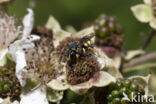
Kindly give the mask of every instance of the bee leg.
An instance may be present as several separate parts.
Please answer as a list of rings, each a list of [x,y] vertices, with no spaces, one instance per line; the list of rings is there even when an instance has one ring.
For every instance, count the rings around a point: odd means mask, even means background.
[[[86,52],[85,48],[82,48],[84,55]]]

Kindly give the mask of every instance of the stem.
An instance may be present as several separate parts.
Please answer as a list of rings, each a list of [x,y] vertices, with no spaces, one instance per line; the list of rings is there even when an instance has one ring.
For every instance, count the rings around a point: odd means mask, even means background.
[[[36,0],[29,0],[29,7],[33,9],[34,7],[35,9],[36,4]]]
[[[7,12],[8,8],[8,4],[6,3],[5,3],[1,5],[1,9],[3,12]]]
[[[94,91],[88,94],[89,99],[91,102],[91,104],[95,104]]]
[[[143,50],[147,49],[147,48],[151,42],[154,36],[156,36],[156,31],[154,30],[152,30],[150,34],[149,36],[148,34],[148,36],[144,43],[142,47]]]
[[[156,63],[148,63],[146,64],[138,65],[133,67],[129,67],[123,70],[124,74],[125,73],[136,70],[140,70],[150,68],[155,68],[156,67]]]
[[[126,68],[132,67],[138,65],[149,61],[156,60],[156,52],[152,52],[152,53],[147,54],[139,57],[137,58],[132,59],[129,63],[124,64],[123,68],[125,69]]]

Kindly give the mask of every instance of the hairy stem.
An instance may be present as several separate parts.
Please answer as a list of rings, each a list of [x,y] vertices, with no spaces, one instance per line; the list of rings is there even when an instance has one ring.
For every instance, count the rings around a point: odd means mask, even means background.
[[[124,64],[123,69],[130,67],[132,67],[146,62],[156,60],[156,52],[152,52],[152,53],[147,54],[139,57],[137,58],[132,59],[129,63]]]
[[[124,73],[136,70],[140,70],[150,68],[155,68],[156,67],[156,63],[146,63],[148,64],[143,64],[130,67],[129,67],[125,69],[123,69],[123,71]]]
[[[147,49],[147,48],[151,42],[154,36],[156,36],[156,31],[154,30],[152,30],[150,34],[149,34],[142,47],[143,50]]]

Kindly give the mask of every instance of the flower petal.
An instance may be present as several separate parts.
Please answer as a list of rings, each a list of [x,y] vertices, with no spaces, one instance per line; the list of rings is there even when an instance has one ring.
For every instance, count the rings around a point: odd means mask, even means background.
[[[16,55],[16,52],[20,50],[23,51],[25,49],[29,49],[34,47],[34,43],[32,41],[38,40],[41,38],[39,36],[35,35],[31,35],[29,36],[25,39],[15,41],[14,43],[10,45],[9,50],[9,52],[12,56],[15,61],[16,59],[15,60]]]
[[[104,54],[100,48],[96,47],[94,47],[95,53],[97,57],[97,61],[98,61],[100,65],[100,69],[109,68],[109,67],[113,67],[112,60],[111,58],[110,60],[110,58],[105,55],[107,54]]]
[[[14,43],[10,45],[9,49],[9,53],[11,54],[13,58],[16,63],[16,75],[19,80],[21,85],[23,86],[25,85],[25,81],[24,74],[25,74],[24,70],[23,70],[26,65],[25,53],[24,53],[23,49],[27,49],[32,48],[34,47],[34,43],[31,42],[31,40],[35,40],[33,38],[33,37],[28,38],[30,39],[30,40],[26,39],[20,40],[15,41]]]
[[[71,85],[70,88],[71,90],[79,94],[85,94],[89,89],[90,88],[94,85],[93,84],[90,79],[89,81],[75,85]]]
[[[59,30],[55,32],[53,36],[54,36],[54,47],[56,47],[60,44],[58,43],[63,40],[67,37],[71,36],[71,34],[63,30]]]
[[[20,103],[21,104],[49,104],[47,99],[46,96],[46,91],[44,86],[42,86],[37,89],[33,91],[28,93],[28,94],[22,96]]]
[[[2,103],[0,103],[1,104],[11,104],[10,98],[9,97],[5,99],[3,99]]]
[[[33,41],[40,40],[40,37],[38,35],[32,34],[26,38],[30,40],[28,41]]]
[[[47,86],[53,89],[58,91],[62,91],[68,89],[69,88],[69,84],[68,86],[67,82],[65,82],[65,76],[63,75],[59,77],[58,78],[51,81],[47,84]]]
[[[8,49],[3,49],[5,50],[0,50],[0,66],[3,66],[6,62],[6,54],[8,53]]]
[[[156,29],[156,18],[153,18],[150,22],[150,26],[154,29]]]
[[[23,75],[24,75],[24,71],[23,70],[26,65],[26,61],[24,52],[19,50],[19,51],[16,52],[16,75],[22,87],[23,86],[26,84],[25,79]]]
[[[152,9],[151,10],[150,5],[138,4],[140,5],[138,5],[131,7],[131,9],[135,17],[141,22],[147,23],[148,22],[153,18]]]
[[[46,25],[47,28],[50,29],[54,29],[56,31],[61,30],[61,27],[58,21],[52,16],[50,16]]]
[[[94,29],[93,26],[91,26],[89,27],[84,29],[80,31],[73,35],[74,36],[75,36],[78,37],[76,36],[81,37],[85,37],[83,36],[87,35],[91,33],[94,33]],[[92,40],[94,40],[93,38]]]
[[[130,60],[135,57],[139,55],[142,55],[146,52],[140,49],[138,50],[136,50],[128,51],[126,56],[125,57],[124,56],[125,60]]]
[[[21,104],[17,101],[15,101],[11,104]]]
[[[0,98],[0,104],[4,101],[2,100],[4,99]]]
[[[149,4],[150,5],[152,1],[150,0],[144,0],[145,5],[146,4]]]
[[[148,95],[149,95],[149,88],[148,84],[149,86],[149,81],[151,77],[151,74],[149,74],[149,75],[145,77],[143,76],[135,76],[129,77],[129,79],[135,81],[138,85],[144,89],[145,89],[145,94]]]
[[[111,83],[116,81],[116,80],[113,76],[106,72],[102,71],[96,74],[98,74],[98,77],[95,81],[95,78],[92,78],[93,85],[97,87],[103,87],[107,86]],[[95,74],[95,76],[96,76],[96,75]]]
[[[75,34],[77,31],[73,26],[69,25],[68,24],[65,28],[66,31],[72,34]]]
[[[27,38],[28,34],[29,36],[31,32],[33,27],[34,21],[34,14],[32,10],[32,9],[27,8],[29,9],[27,9],[28,13],[24,18],[23,21],[24,28],[22,38],[23,39]]]
[[[117,79],[118,78],[122,78],[123,77],[120,71],[119,71],[121,64],[121,56],[117,56],[119,55],[115,56],[112,58],[112,64],[111,62],[112,66],[111,67],[107,67],[109,68],[105,70],[107,72]]]
[[[108,85],[112,82],[115,82],[116,81],[114,77],[112,77],[109,73],[101,71],[99,72],[97,72],[94,76],[94,77],[90,79],[90,80],[80,84],[75,85],[71,85],[70,88],[71,90],[79,94],[85,94],[92,86],[99,87],[103,87]]]
[[[154,74],[152,74],[150,81],[150,90],[149,88],[150,92],[150,95],[152,95],[156,94],[156,82],[155,84],[156,80],[156,75]]]
[[[50,17],[46,25],[46,26],[48,29],[52,29],[53,33],[54,43],[54,47],[57,47],[58,46],[60,41],[61,41],[67,37],[71,35],[71,34],[61,29],[61,27],[58,21],[52,16],[50,16]]]

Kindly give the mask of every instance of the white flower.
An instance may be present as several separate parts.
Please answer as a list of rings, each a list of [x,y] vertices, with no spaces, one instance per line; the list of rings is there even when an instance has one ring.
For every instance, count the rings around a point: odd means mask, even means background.
[[[16,74],[19,80],[21,85],[24,86],[25,84],[25,82],[22,77],[23,70],[23,66],[24,67],[26,66],[25,57],[24,49],[26,49],[33,48],[34,46],[34,45],[33,41],[41,39],[40,38],[40,37],[36,35],[32,35],[31,32],[33,25],[34,21],[33,12],[31,9],[28,9],[28,14],[24,17],[23,22],[24,27],[22,37],[21,39],[16,41],[12,44],[9,47],[9,53],[12,55],[13,59],[16,63]]]
[[[55,90],[59,91],[63,91],[69,89],[75,92],[82,94],[87,92],[90,88],[94,86],[97,87],[103,87],[108,85],[112,82],[115,82],[116,80],[113,76],[106,72],[102,71],[103,68],[110,67],[114,67],[111,62],[111,59],[110,59],[102,53],[98,53],[98,51],[103,52],[95,48],[95,53],[97,57],[97,60],[100,65],[100,68],[101,70],[97,72],[87,81],[83,82],[79,84],[73,85],[68,83],[67,78],[67,74],[66,68],[65,65],[63,69],[63,74],[59,76],[55,79],[51,80],[47,85],[49,87]],[[53,33],[54,41],[54,45],[56,49],[57,47],[61,41],[66,40],[67,37],[75,37],[82,38],[84,36],[94,32],[93,27],[94,26],[92,26],[81,31],[71,35],[71,33],[65,32],[65,31],[61,29],[61,27],[54,17],[50,16],[50,18],[46,26],[47,26],[47,28],[51,29],[55,32]],[[61,64],[65,64],[63,61]],[[92,41],[95,39],[91,39]],[[60,68],[59,70],[61,70]]]
[[[26,83],[25,72],[24,68],[27,64],[26,63],[25,54],[24,50],[26,49],[33,48],[35,46],[33,42],[33,41],[41,39],[40,38],[40,37],[36,35],[32,35],[31,32],[33,27],[34,19],[34,14],[32,10],[30,9],[28,9],[28,14],[24,17],[23,22],[24,27],[22,37],[21,39],[16,41],[12,44],[9,47],[9,54],[10,52],[13,58],[16,63],[16,75],[19,80],[21,85],[24,86]],[[21,104],[48,104],[47,98],[46,97],[46,93],[44,88],[39,88],[35,90],[26,94],[27,95],[23,95],[21,99]]]
[[[141,22],[145,23],[149,23],[152,28],[155,29],[156,29],[156,19],[154,11],[155,13],[155,7],[154,6],[156,5],[153,5],[155,1],[153,0],[154,1],[150,0],[144,0],[144,4],[139,4],[135,6],[132,6],[131,9],[135,17]]]
[[[2,16],[0,16],[0,66],[3,66],[4,65],[6,61],[5,60],[6,55],[8,52],[8,46],[18,37],[21,32],[21,26],[16,26],[16,18],[13,16],[9,16],[6,14],[2,14]]]
[[[42,86],[33,91],[23,96],[20,102],[20,104],[49,104],[47,100],[46,93],[45,95],[46,91],[44,87],[44,86]]]
[[[108,73],[103,71],[101,71],[97,72],[96,74],[94,74],[93,78],[92,78],[89,80],[85,82],[79,84],[73,85],[68,84],[66,80],[66,75],[63,75],[59,77],[58,78],[53,80],[49,83],[47,85],[51,88],[59,91],[63,91],[69,89],[70,89],[75,92],[82,94],[86,93],[86,91],[88,91],[91,87],[95,86],[96,87],[103,87],[108,85],[112,82],[115,82],[116,81],[115,78]],[[61,81],[64,80],[64,82]]]

